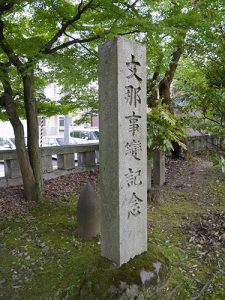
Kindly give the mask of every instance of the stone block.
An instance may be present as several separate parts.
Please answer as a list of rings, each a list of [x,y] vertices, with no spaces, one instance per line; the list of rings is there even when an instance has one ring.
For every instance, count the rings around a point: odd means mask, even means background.
[[[53,171],[52,162],[52,156],[50,155],[46,155],[48,156],[44,156],[41,158],[42,168],[42,172],[45,173],[49,173]]]
[[[18,159],[11,159],[9,160],[5,160],[4,162],[5,178],[7,179],[12,178],[10,179],[18,178],[22,176],[21,173],[19,164],[17,160]]]
[[[96,162],[95,161],[96,154],[95,156],[95,151],[90,151],[86,152],[81,152],[77,154],[78,166],[83,167],[91,167],[95,166]]]
[[[151,181],[152,177],[151,179],[152,175],[151,177],[152,171],[152,160],[148,160],[147,163],[147,189],[148,191],[151,190]]]
[[[100,131],[101,135],[99,149],[100,147],[100,180],[101,214],[101,254],[119,265],[127,262],[132,258],[139,254],[144,253],[147,249],[147,145],[146,122],[146,52],[144,46],[135,42],[121,37],[119,37],[99,47],[99,86],[100,108]]]
[[[57,157],[58,169],[69,170],[75,168],[74,155],[74,153],[69,153],[65,154],[58,154]]]
[[[165,152],[159,150],[155,150],[154,152],[153,150],[153,179],[154,185],[157,185],[162,186],[165,182]]]

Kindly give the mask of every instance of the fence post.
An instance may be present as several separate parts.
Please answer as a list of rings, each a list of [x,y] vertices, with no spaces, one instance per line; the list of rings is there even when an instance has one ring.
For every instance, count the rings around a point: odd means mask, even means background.
[[[45,173],[49,173],[53,171],[52,162],[52,156],[50,155],[44,155],[46,156],[42,156],[41,160],[42,164],[42,172]]]
[[[19,164],[17,160],[18,159],[8,159],[4,161],[4,168],[5,174],[5,178],[8,179],[20,178],[22,176],[21,173]]]
[[[154,151],[153,152],[153,181],[155,185],[162,186],[165,182],[165,153],[164,151],[156,150]]]
[[[57,155],[58,165],[58,169],[65,170],[69,170],[74,168],[75,164],[75,162],[74,153],[68,153],[66,154],[59,154]]]
[[[78,162],[78,166],[83,167],[92,167],[96,165],[95,158],[96,154],[95,156],[95,151],[90,151],[86,152],[83,152],[77,153]]]

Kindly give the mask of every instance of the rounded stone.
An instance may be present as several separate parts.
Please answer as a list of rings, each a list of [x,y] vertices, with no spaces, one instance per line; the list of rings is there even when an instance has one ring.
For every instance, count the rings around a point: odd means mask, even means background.
[[[97,200],[96,194],[94,189],[90,182],[88,182],[81,191],[77,206],[77,213],[78,231],[78,235],[82,238],[87,239],[92,238],[99,234],[100,232],[100,209],[99,204]]]

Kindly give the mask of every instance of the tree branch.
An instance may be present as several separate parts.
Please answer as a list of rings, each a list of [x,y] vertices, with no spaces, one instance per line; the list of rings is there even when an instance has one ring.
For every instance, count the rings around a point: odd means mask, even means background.
[[[89,48],[82,44],[81,45],[82,47],[88,51],[88,52],[96,57],[98,57],[98,55],[96,51],[94,49],[93,51],[89,49]]]
[[[155,72],[153,74],[152,78],[147,79],[147,103],[148,107],[152,107],[156,105],[156,101],[158,97],[158,90],[156,86],[158,78],[159,78],[159,66],[157,66]]]
[[[127,10],[132,9],[133,9],[136,4],[139,0],[134,1],[131,5],[129,4],[127,4]]]
[[[81,0],[78,6],[78,10],[76,15],[65,23],[62,23],[61,27],[58,31],[45,45],[40,52],[41,53],[48,54],[57,51],[59,46],[54,48],[55,49],[57,49],[57,50],[55,50],[51,49],[53,44],[57,41],[58,41],[60,37],[64,34],[67,28],[75,22],[79,20],[84,12],[90,8],[94,0],[90,0],[87,4],[82,7],[83,3],[83,0]],[[65,42],[64,44],[63,45],[67,45],[60,48],[59,49],[61,49],[68,46]]]
[[[89,48],[82,44],[80,44],[81,46],[91,54],[97,57],[98,56],[96,51],[93,50],[92,52]],[[75,38],[66,33],[64,34],[73,40],[75,40]]]
[[[23,64],[20,60],[18,56],[16,55],[11,47],[7,42],[5,39],[3,32],[4,26],[4,24],[2,20],[0,20],[0,46],[7,56],[10,62],[21,72],[22,72]]]
[[[11,96],[12,94],[12,89],[10,84],[9,81],[7,69],[11,64],[10,62],[5,63],[1,62],[0,63],[0,81],[1,81],[3,86],[4,92],[0,97],[0,105],[1,107],[5,107],[6,103],[6,90],[7,92],[7,89]]]
[[[6,96],[2,95],[0,97],[0,107],[5,107],[5,97]]]
[[[133,30],[131,31],[130,31],[122,33],[118,33],[118,35],[122,36],[135,33],[140,33],[140,30]]]
[[[169,65],[169,69],[167,71],[165,75],[165,79],[169,81],[171,83],[172,81],[177,68],[178,63],[183,52],[183,45],[186,34],[186,32],[182,39],[183,40],[178,42],[176,50],[172,53],[172,57],[171,61]]]
[[[95,35],[97,36],[88,37],[90,38],[80,39],[74,39],[70,41],[64,43],[52,49],[50,49],[46,52],[43,53],[47,54],[50,54],[54,53],[59,50],[62,49],[66,48],[74,44],[81,44],[93,41],[101,37],[99,36],[101,35]]]
[[[179,39],[177,42],[176,48],[174,52],[172,53],[172,57],[167,70],[166,70],[164,78],[159,82],[159,94],[160,98],[163,98],[163,102],[166,104],[171,105],[171,99],[170,90],[171,84],[173,80],[178,64],[178,63],[183,52],[183,46],[187,31],[185,31],[185,33],[180,34]]]
[[[225,128],[225,125],[221,124],[221,122],[206,116],[207,115],[203,114],[204,118],[205,119],[210,121],[219,125],[223,128]]]
[[[81,44],[93,41],[100,38],[102,36],[98,35],[96,35],[94,36],[82,39],[76,39],[71,37],[72,39],[73,40],[64,43],[52,49],[51,49],[47,52],[44,53],[46,54],[50,54],[54,53],[59,50],[65,48],[74,44]],[[118,35],[122,35],[121,36],[129,34],[141,32],[138,30],[134,30],[132,31],[131,31],[123,33],[118,33]],[[108,32],[104,34],[106,34],[106,35],[110,32]],[[68,34],[65,35],[69,36]]]
[[[7,98],[7,95],[12,97],[13,93],[9,78],[8,71],[7,66],[8,68],[8,65],[4,63],[0,62],[0,71],[2,76],[0,77],[2,77],[1,81],[3,86],[4,92],[4,97],[6,96]]]

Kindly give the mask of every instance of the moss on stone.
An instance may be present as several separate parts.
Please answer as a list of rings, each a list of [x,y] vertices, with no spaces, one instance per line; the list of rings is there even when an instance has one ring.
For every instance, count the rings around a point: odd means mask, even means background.
[[[99,256],[92,267],[92,269],[87,276],[84,282],[81,283],[78,299],[119,299],[122,297],[128,297],[125,299],[137,299],[134,297],[145,297],[165,284],[169,277],[170,270],[169,265],[169,260],[158,251],[157,251],[152,247],[145,253],[137,256],[126,264],[118,267],[107,259]],[[156,268],[158,264],[159,268]],[[142,272],[143,276],[140,276]]]

